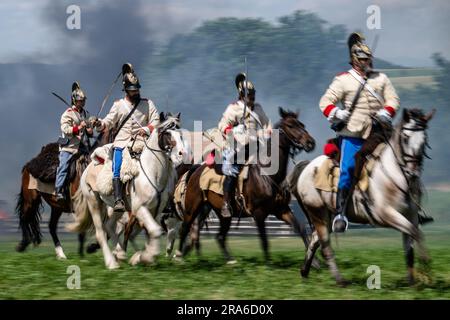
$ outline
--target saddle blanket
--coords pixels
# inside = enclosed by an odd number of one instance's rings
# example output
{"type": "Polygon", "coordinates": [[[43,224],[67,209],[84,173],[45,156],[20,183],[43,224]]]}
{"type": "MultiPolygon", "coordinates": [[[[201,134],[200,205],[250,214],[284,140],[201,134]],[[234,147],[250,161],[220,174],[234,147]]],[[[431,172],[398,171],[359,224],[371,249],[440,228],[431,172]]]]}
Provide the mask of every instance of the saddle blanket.
{"type": "MultiPolygon", "coordinates": [[[[215,169],[210,167],[206,166],[201,175],[199,183],[201,191],[212,191],[218,194],[223,195],[224,193],[223,188],[223,184],[226,176],[222,175],[218,175],[215,171],[215,169]]],[[[240,194],[243,189],[243,185],[244,181],[248,178],[249,169],[249,165],[245,165],[241,171],[238,178],[238,189],[240,194]]]]}
{"type": "Polygon", "coordinates": [[[41,181],[33,176],[34,175],[29,174],[29,178],[28,189],[40,191],[39,192],[50,194],[53,195],[56,195],[55,187],[54,183],[46,183],[41,181]]]}
{"type": "MultiPolygon", "coordinates": [[[[314,184],[315,188],[323,191],[330,192],[337,192],[338,185],[340,172],[338,163],[332,159],[329,158],[322,163],[322,164],[317,170],[314,175],[314,184]]],[[[376,161],[379,157],[386,146],[386,144],[382,143],[376,147],[376,148],[364,165],[360,178],[358,182],[357,186],[362,192],[366,192],[368,188],[369,184],[369,178],[375,165],[376,161]]]]}

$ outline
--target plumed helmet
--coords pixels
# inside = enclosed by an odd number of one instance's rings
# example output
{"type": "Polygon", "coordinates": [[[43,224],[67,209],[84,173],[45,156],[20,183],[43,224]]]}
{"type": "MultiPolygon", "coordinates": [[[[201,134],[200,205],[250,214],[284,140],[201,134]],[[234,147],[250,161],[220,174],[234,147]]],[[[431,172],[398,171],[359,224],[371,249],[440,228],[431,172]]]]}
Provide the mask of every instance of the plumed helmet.
{"type": "Polygon", "coordinates": [[[72,93],[71,97],[72,101],[72,104],[75,104],[75,101],[86,100],[87,97],[86,96],[84,92],[81,88],[78,82],[74,82],[72,85],[72,93]]]}
{"type": "Polygon", "coordinates": [[[350,58],[350,64],[352,64],[355,60],[362,59],[371,59],[372,57],[372,53],[370,49],[364,42],[365,39],[363,35],[359,33],[352,33],[349,37],[347,43],[349,48],[350,58]]]}
{"type": "Polygon", "coordinates": [[[254,86],[252,82],[246,79],[246,74],[244,73],[240,73],[236,76],[235,80],[235,84],[240,96],[244,96],[246,91],[247,89],[248,91],[248,93],[255,93],[256,91],[254,86]]]}
{"type": "Polygon", "coordinates": [[[139,79],[135,73],[132,64],[128,63],[126,63],[122,66],[122,70],[123,82],[122,80],[123,86],[123,90],[137,90],[141,88],[141,86],[139,82],[139,79]]]}

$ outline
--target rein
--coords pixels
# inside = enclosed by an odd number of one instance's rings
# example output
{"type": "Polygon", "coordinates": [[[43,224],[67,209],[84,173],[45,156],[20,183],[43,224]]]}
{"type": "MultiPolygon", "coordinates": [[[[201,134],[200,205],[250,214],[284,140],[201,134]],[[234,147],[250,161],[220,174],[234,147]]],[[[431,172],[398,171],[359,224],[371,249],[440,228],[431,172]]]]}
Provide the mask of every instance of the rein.
{"type": "MultiPolygon", "coordinates": [[[[157,201],[156,214],[158,214],[159,208],[161,204],[161,196],[164,191],[166,187],[165,185],[160,191],[157,187],[151,180],[150,178],[145,171],[140,157],[138,157],[138,160],[141,170],[149,183],[154,188],[157,193],[157,201]]],[[[163,165],[162,161],[161,160],[156,154],[156,152],[163,153],[168,159],[171,162],[169,155],[173,148],[173,147],[169,148],[166,150],[156,149],[151,147],[147,145],[147,139],[144,139],[144,143],[145,147],[153,153],[158,161],[163,165]]],[[[164,129],[167,130],[168,128],[164,129]]]]}
{"type": "MultiPolygon", "coordinates": [[[[380,159],[381,168],[383,172],[396,187],[398,189],[409,199],[413,201],[419,209],[425,212],[424,208],[418,202],[409,192],[412,188],[411,184],[412,178],[419,177],[415,174],[410,174],[405,170],[405,166],[409,163],[417,163],[421,165],[423,160],[408,154],[404,150],[403,145],[400,140],[402,135],[402,131],[406,130],[411,131],[424,131],[428,128],[425,124],[418,127],[412,128],[407,128],[402,125],[400,130],[394,129],[398,137],[398,143],[401,155],[400,156],[400,160],[395,148],[387,137],[384,129],[381,125],[381,132],[386,143],[392,150],[394,157],[401,172],[407,184],[407,190],[405,190],[399,186],[393,178],[389,174],[386,169],[381,160],[380,159]],[[409,158],[411,159],[404,159],[409,158]]],[[[422,156],[426,154],[423,152],[422,156]]]]}

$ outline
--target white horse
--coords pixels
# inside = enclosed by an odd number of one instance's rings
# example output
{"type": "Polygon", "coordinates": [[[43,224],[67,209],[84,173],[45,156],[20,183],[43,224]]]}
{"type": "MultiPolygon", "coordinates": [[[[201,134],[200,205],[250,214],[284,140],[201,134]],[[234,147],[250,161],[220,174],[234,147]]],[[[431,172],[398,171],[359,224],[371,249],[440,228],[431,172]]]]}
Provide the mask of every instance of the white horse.
{"type": "MultiPolygon", "coordinates": [[[[179,125],[179,115],[175,117],[170,117],[157,126],[150,136],[145,142],[145,146],[139,160],[139,173],[130,183],[129,193],[126,198],[129,209],[136,217],[138,221],[147,231],[149,236],[143,251],[137,251],[130,260],[131,265],[135,265],[141,262],[147,264],[153,263],[160,252],[159,238],[162,232],[160,225],[156,222],[155,217],[162,212],[169,198],[169,194],[173,189],[176,178],[175,167],[187,160],[190,151],[185,149],[185,142],[182,137],[181,131],[177,129],[179,125]]],[[[110,208],[110,216],[104,227],[103,222],[107,216],[108,207],[114,206],[114,199],[112,195],[104,195],[94,191],[86,180],[91,164],[83,173],[80,184],[80,192],[76,194],[76,201],[75,211],[78,221],[70,228],[72,231],[87,230],[94,224],[97,239],[103,252],[106,268],[111,269],[120,267],[115,257],[122,258],[127,256],[118,245],[119,241],[115,223],[122,217],[123,213],[111,212],[110,208]],[[117,246],[113,255],[108,245],[105,231],[109,231],[113,246],[117,246]]]]}
{"type": "MultiPolygon", "coordinates": [[[[416,241],[420,262],[428,266],[429,258],[423,243],[423,235],[418,226],[418,211],[420,207],[420,177],[427,139],[426,129],[428,121],[432,118],[434,111],[426,115],[420,110],[414,109],[410,110],[405,109],[401,120],[394,130],[393,134],[374,166],[370,177],[367,193],[363,194],[359,189],[355,189],[352,198],[352,205],[348,205],[347,214],[349,221],[359,223],[368,223],[379,226],[393,228],[403,233],[403,240],[408,269],[408,279],[411,285],[414,281],[414,265],[413,242],[416,241]]],[[[308,164],[303,163],[303,167],[296,184],[296,195],[303,210],[315,228],[301,271],[302,277],[307,277],[316,250],[321,246],[323,255],[331,272],[340,286],[348,283],[340,275],[330,243],[331,222],[335,212],[335,193],[317,190],[314,185],[314,175],[327,158],[323,155],[316,158],[308,164]]]]}

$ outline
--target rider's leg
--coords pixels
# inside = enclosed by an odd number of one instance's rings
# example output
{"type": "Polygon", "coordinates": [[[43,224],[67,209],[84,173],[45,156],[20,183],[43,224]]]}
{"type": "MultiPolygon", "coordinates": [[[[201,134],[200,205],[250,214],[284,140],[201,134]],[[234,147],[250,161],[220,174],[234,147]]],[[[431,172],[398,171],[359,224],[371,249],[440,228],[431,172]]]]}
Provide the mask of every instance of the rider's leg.
{"type": "Polygon", "coordinates": [[[123,200],[122,191],[122,183],[120,179],[120,170],[122,162],[122,156],[123,148],[114,148],[112,169],[113,171],[113,182],[114,200],[115,202],[114,207],[114,211],[121,212],[125,212],[125,204],[123,200]]]}
{"type": "Polygon", "coordinates": [[[223,189],[224,187],[223,205],[221,211],[221,215],[224,217],[231,217],[232,215],[232,207],[231,202],[233,198],[234,190],[235,190],[237,177],[233,176],[226,176],[224,182],[224,184],[223,189]]]}
{"type": "Polygon", "coordinates": [[[64,193],[64,186],[68,173],[70,160],[72,156],[72,153],[65,151],[60,151],[59,156],[59,165],[57,169],[55,187],[56,194],[57,200],[62,200],[65,198],[64,193]]]}
{"type": "Polygon", "coordinates": [[[363,139],[347,137],[342,137],[341,150],[340,175],[338,186],[338,189],[336,199],[336,216],[333,221],[333,232],[345,232],[348,226],[348,221],[346,217],[346,209],[350,194],[354,171],[355,163],[355,155],[361,148],[364,142],[363,139]]]}

